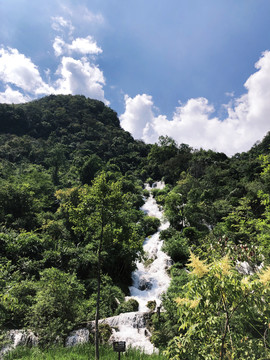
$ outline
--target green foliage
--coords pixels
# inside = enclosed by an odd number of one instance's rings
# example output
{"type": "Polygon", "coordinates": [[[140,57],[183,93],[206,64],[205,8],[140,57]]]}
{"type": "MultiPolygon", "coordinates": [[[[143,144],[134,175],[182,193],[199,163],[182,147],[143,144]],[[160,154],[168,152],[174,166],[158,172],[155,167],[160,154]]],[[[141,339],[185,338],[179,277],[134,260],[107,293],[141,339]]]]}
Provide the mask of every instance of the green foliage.
{"type": "Polygon", "coordinates": [[[25,232],[19,233],[13,230],[9,231],[4,228],[0,230],[0,248],[1,246],[2,263],[6,263],[8,260],[10,265],[8,270],[8,274],[12,277],[14,273],[18,272],[23,279],[27,279],[33,276],[38,277],[39,270],[43,269],[42,258],[42,254],[45,249],[51,245],[49,241],[48,237],[36,234],[32,232],[25,232]]]}
{"type": "Polygon", "coordinates": [[[143,189],[143,196],[146,198],[148,198],[150,195],[149,191],[147,189],[143,189]]]}
{"type": "Polygon", "coordinates": [[[15,228],[16,229],[20,229],[24,228],[28,230],[37,226],[37,219],[35,211],[33,195],[30,190],[28,186],[18,186],[5,182],[1,184],[0,191],[0,223],[6,226],[15,228]]]}
{"type": "MultiPolygon", "coordinates": [[[[98,245],[103,227],[101,259],[101,278],[100,313],[102,317],[136,309],[136,302],[123,302],[131,281],[131,273],[140,254],[144,237],[155,232],[159,224],[158,220],[144,216],[140,208],[149,193],[142,190],[143,182],[153,183],[162,179],[168,184],[163,190],[151,189],[152,193],[158,203],[164,207],[166,216],[170,222],[170,228],[160,233],[164,243],[163,248],[175,261],[171,269],[172,283],[163,298],[164,312],[152,315],[152,340],[156,346],[164,349],[172,338],[179,336],[176,297],[184,298],[189,285],[183,286],[188,280],[195,281],[183,268],[190,250],[214,263],[228,254],[233,261],[247,261],[254,270],[262,262],[268,265],[270,257],[270,184],[269,134],[249,151],[229,158],[225,154],[191,148],[186,144],[177,145],[173,139],[166,136],[160,138],[157,144],[147,145],[140,141],[135,141],[130,134],[121,129],[117,114],[101,102],[80,96],[53,95],[27,104],[12,105],[0,104],[0,329],[30,327],[33,308],[36,317],[41,316],[39,332],[50,330],[60,339],[77,322],[94,319],[97,288],[98,245]],[[74,288],[80,295],[75,306],[70,308],[72,315],[65,315],[62,307],[56,315],[52,310],[61,294],[49,292],[49,272],[53,277],[59,273],[68,284],[74,282],[74,288]],[[48,316],[42,311],[48,293],[48,316]]],[[[248,324],[244,317],[241,306],[234,312],[230,326],[231,332],[247,333],[248,339],[236,340],[235,356],[240,359],[247,350],[250,357],[257,352],[259,341],[257,330],[264,331],[265,324],[261,318],[261,297],[258,297],[258,308],[254,310],[253,296],[245,304],[248,324]]],[[[220,308],[221,300],[215,303],[221,315],[215,324],[221,334],[226,317],[220,308]]],[[[218,288],[214,278],[204,286],[212,286],[218,293],[218,288]]],[[[224,284],[229,287],[226,291],[234,293],[234,285],[226,280],[224,284]]],[[[231,280],[238,284],[241,276],[234,273],[231,280]]],[[[198,292],[206,275],[198,279],[198,292]]],[[[200,316],[205,319],[206,307],[202,309],[200,316]]],[[[50,339],[45,336],[44,343],[52,341],[53,335],[50,339]]],[[[64,288],[59,285],[59,292],[64,294],[64,288]]],[[[239,290],[235,289],[235,296],[240,296],[239,290]]],[[[254,294],[258,293],[254,282],[254,294]]],[[[180,330],[183,337],[186,330],[180,330]]],[[[201,304],[193,312],[199,311],[201,304]]]]}
{"type": "Polygon", "coordinates": [[[97,172],[101,170],[102,168],[102,161],[100,157],[94,154],[90,156],[86,158],[86,159],[80,170],[80,179],[83,185],[84,184],[91,184],[91,183],[95,176],[97,172]]]}
{"type": "Polygon", "coordinates": [[[170,230],[166,231],[166,230],[162,232],[161,237],[161,238],[165,240],[162,249],[165,252],[171,257],[174,262],[182,263],[183,264],[187,261],[189,254],[189,243],[187,237],[182,233],[171,229],[171,232],[170,230]]]}
{"type": "MultiPolygon", "coordinates": [[[[101,278],[102,270],[110,269],[117,270],[117,266],[120,271],[116,271],[118,276],[123,272],[127,273],[126,266],[129,270],[134,264],[140,250],[141,252],[142,243],[137,224],[134,222],[136,215],[129,206],[133,204],[129,194],[123,194],[121,190],[123,179],[121,178],[116,181],[111,181],[106,172],[101,172],[94,180],[91,187],[86,185],[78,190],[78,197],[75,204],[66,193],[58,192],[58,197],[62,202],[61,206],[68,215],[73,227],[75,234],[82,237],[84,243],[88,243],[96,254],[96,272],[97,284],[96,293],[94,296],[96,302],[95,321],[95,334],[96,358],[99,359],[99,342],[98,323],[101,313],[101,278]],[[117,261],[122,258],[122,261],[117,261]]],[[[107,317],[111,314],[107,312],[103,315],[107,317]]],[[[110,299],[114,299],[110,295],[110,299]]]]}
{"type": "Polygon", "coordinates": [[[103,345],[104,344],[108,343],[108,341],[113,332],[111,327],[107,324],[103,323],[105,324],[100,324],[99,329],[99,335],[100,341],[103,345]]]}
{"type": "Polygon", "coordinates": [[[0,223],[1,223],[8,227],[19,229],[23,228],[29,230],[36,228],[41,222],[41,214],[45,211],[51,210],[54,206],[53,198],[54,188],[50,174],[41,166],[27,164],[23,167],[16,168],[12,167],[8,173],[4,175],[2,179],[0,176],[0,223]]]}
{"type": "Polygon", "coordinates": [[[154,234],[156,231],[157,233],[158,228],[160,225],[161,224],[159,219],[155,217],[149,216],[144,216],[142,222],[142,224],[143,230],[146,236],[147,237],[154,234]]]}
{"type": "Polygon", "coordinates": [[[155,188],[151,189],[151,192],[156,201],[159,205],[164,206],[166,197],[169,192],[171,188],[171,186],[169,185],[164,185],[166,186],[162,189],[159,189],[155,188]]]}
{"type": "Polygon", "coordinates": [[[170,270],[171,276],[171,282],[167,293],[163,295],[162,301],[162,305],[165,311],[160,312],[160,314],[157,313],[152,315],[152,324],[151,333],[152,331],[151,341],[155,346],[161,350],[166,349],[170,340],[178,334],[178,330],[179,326],[178,322],[177,305],[174,299],[181,294],[183,286],[187,283],[188,279],[187,273],[184,269],[180,269],[173,265],[170,270]]]}
{"type": "Polygon", "coordinates": [[[55,341],[62,343],[69,332],[73,329],[74,325],[84,319],[85,308],[83,308],[81,301],[85,291],[84,287],[78,280],[74,274],[67,274],[55,268],[45,269],[41,274],[41,278],[37,285],[38,287],[35,302],[32,306],[29,312],[29,318],[28,323],[31,329],[38,335],[39,341],[39,345],[44,346],[55,343],[55,341]]]}
{"type": "Polygon", "coordinates": [[[34,303],[37,289],[37,286],[35,282],[28,280],[22,280],[18,282],[18,279],[15,279],[7,285],[3,296],[0,303],[5,313],[5,320],[3,326],[11,328],[22,328],[26,323],[29,316],[31,316],[31,307],[34,303]]]}
{"type": "Polygon", "coordinates": [[[139,305],[138,301],[136,299],[132,299],[132,298],[120,304],[118,308],[117,307],[116,315],[120,314],[121,313],[131,312],[138,311],[139,305]]]}
{"type": "Polygon", "coordinates": [[[177,189],[174,189],[174,190],[170,192],[166,198],[165,203],[165,209],[164,207],[166,217],[167,217],[171,225],[172,226],[177,229],[181,230],[184,224],[184,204],[182,194],[177,191],[177,189]]]}
{"type": "Polygon", "coordinates": [[[178,180],[179,176],[182,171],[186,171],[188,167],[188,163],[191,157],[191,149],[187,144],[182,144],[178,147],[175,141],[171,138],[167,136],[160,136],[158,144],[154,144],[151,149],[148,155],[148,171],[153,179],[158,180],[163,178],[166,183],[172,184],[178,180]]]}
{"type": "MultiPolygon", "coordinates": [[[[107,275],[102,275],[101,278],[100,302],[100,318],[104,318],[109,317],[117,313],[119,309],[119,302],[124,302],[124,294],[120,288],[113,283],[111,278],[107,275]]],[[[92,293],[87,304],[87,319],[94,319],[95,317],[97,295],[97,283],[96,279],[92,281],[92,293]]]]}
{"type": "Polygon", "coordinates": [[[109,161],[117,166],[122,173],[130,170],[134,171],[140,166],[141,160],[147,156],[148,146],[141,141],[135,141],[130,134],[121,129],[116,113],[99,101],[88,99],[83,96],[59,95],[52,95],[26,104],[12,105],[0,104],[0,158],[19,164],[29,162],[45,166],[50,172],[55,186],[71,186],[78,184],[79,176],[83,182],[89,183],[89,176],[93,178],[93,174],[100,169],[100,165],[109,161]],[[94,163],[90,161],[92,156],[97,157],[100,161],[94,163]]]}
{"type": "Polygon", "coordinates": [[[156,308],[156,302],[157,301],[153,300],[154,301],[150,300],[147,302],[147,306],[146,304],[147,308],[151,311],[154,311],[156,308]]]}
{"type": "Polygon", "coordinates": [[[269,268],[260,277],[244,278],[232,268],[228,256],[208,265],[191,253],[189,268],[193,271],[189,275],[190,279],[181,292],[185,295],[179,297],[175,300],[178,306],[179,322],[180,326],[178,335],[171,341],[166,352],[170,359],[226,359],[230,358],[245,359],[263,359],[269,357],[269,344],[268,328],[270,312],[267,304],[269,300],[269,268]]]}
{"type": "Polygon", "coordinates": [[[102,172],[95,180],[91,187],[85,185],[84,187],[66,192],[58,191],[57,196],[61,205],[60,207],[61,211],[66,212],[75,232],[77,236],[81,237],[82,242],[96,253],[102,236],[102,267],[104,272],[109,274],[115,279],[121,280],[121,277],[130,276],[130,272],[134,269],[134,263],[138,256],[138,251],[142,250],[142,237],[141,239],[139,224],[137,224],[139,213],[133,209],[133,195],[129,193],[123,194],[121,189],[124,180],[120,178],[116,181],[107,180],[106,172],[102,172]]]}

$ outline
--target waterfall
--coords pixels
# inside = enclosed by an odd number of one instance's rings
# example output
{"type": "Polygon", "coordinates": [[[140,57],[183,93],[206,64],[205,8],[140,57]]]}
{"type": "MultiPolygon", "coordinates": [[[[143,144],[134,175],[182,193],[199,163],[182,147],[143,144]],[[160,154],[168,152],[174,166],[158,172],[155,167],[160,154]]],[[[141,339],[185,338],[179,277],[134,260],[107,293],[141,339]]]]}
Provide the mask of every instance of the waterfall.
{"type": "MultiPolygon", "coordinates": [[[[169,222],[161,222],[161,225],[156,233],[146,239],[143,245],[144,252],[146,253],[147,257],[150,261],[146,263],[140,262],[137,263],[137,269],[132,273],[133,284],[130,288],[130,295],[138,301],[139,305],[139,311],[148,311],[147,304],[148,300],[154,300],[160,307],[161,299],[160,300],[161,294],[167,290],[170,280],[170,279],[167,273],[167,269],[172,259],[161,250],[163,242],[159,239],[160,231],[168,228],[169,222]]],[[[142,209],[148,216],[154,216],[162,220],[162,212],[154,199],[152,193],[145,203],[142,209]]],[[[164,184],[160,182],[155,186],[160,189],[164,184]]],[[[145,187],[150,190],[149,186],[145,187]]]]}
{"type": "MultiPolygon", "coordinates": [[[[146,353],[150,354],[157,351],[149,340],[151,335],[147,329],[147,306],[148,301],[155,301],[158,307],[161,303],[161,296],[168,288],[170,281],[167,271],[171,263],[171,258],[161,250],[163,242],[159,237],[161,231],[169,227],[169,222],[163,220],[163,215],[151,192],[141,209],[149,216],[155,216],[161,220],[161,225],[156,233],[145,240],[143,246],[144,251],[148,260],[146,263],[142,262],[137,262],[137,268],[132,275],[133,284],[130,288],[130,296],[125,299],[135,298],[139,304],[139,311],[134,313],[124,313],[116,317],[109,318],[106,322],[112,326],[117,326],[118,331],[114,330],[110,340],[113,341],[126,341],[127,346],[139,348],[146,353]]],[[[154,183],[155,188],[161,189],[165,186],[163,182],[154,183]]],[[[151,190],[150,186],[146,185],[146,190],[151,190]]]]}
{"type": "MultiPolygon", "coordinates": [[[[147,323],[150,317],[149,309],[147,307],[148,301],[155,301],[158,308],[161,304],[161,296],[168,288],[170,281],[167,271],[172,262],[171,258],[161,250],[163,242],[159,237],[161,231],[169,227],[169,222],[164,221],[162,212],[151,193],[143,205],[142,210],[149,216],[155,216],[161,220],[161,225],[155,234],[145,239],[143,246],[144,251],[148,260],[147,262],[137,262],[137,268],[132,275],[133,285],[129,288],[130,296],[126,297],[126,300],[133,298],[137,300],[139,304],[139,311],[135,312],[123,313],[119,315],[99,320],[99,323],[106,323],[113,328],[113,332],[109,342],[118,341],[125,341],[127,346],[138,348],[148,354],[159,352],[150,341],[151,334],[147,328],[147,323]]],[[[72,345],[87,341],[90,332],[86,329],[82,329],[73,332],[66,341],[66,345],[72,345]]],[[[155,188],[161,189],[165,186],[163,182],[154,183],[155,188]]],[[[146,190],[151,190],[150,186],[146,185],[146,190]]],[[[94,323],[91,325],[94,327],[94,323]]]]}

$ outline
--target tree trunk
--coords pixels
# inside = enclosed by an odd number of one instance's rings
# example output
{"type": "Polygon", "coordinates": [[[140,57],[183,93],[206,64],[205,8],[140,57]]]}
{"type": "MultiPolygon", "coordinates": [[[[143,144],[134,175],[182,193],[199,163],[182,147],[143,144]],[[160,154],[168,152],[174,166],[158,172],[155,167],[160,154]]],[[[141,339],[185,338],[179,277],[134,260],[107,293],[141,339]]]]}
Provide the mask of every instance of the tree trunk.
{"type": "Polygon", "coordinates": [[[100,299],[101,276],[101,254],[103,239],[104,220],[103,215],[103,206],[101,216],[102,217],[101,230],[100,239],[98,249],[98,254],[97,275],[97,297],[96,304],[95,325],[95,360],[99,360],[99,325],[98,323],[99,319],[100,299]]]}
{"type": "Polygon", "coordinates": [[[222,360],[224,359],[225,351],[225,341],[227,333],[228,326],[229,320],[227,316],[226,315],[226,320],[224,328],[224,333],[222,338],[221,353],[220,359],[222,360]]]}
{"type": "Polygon", "coordinates": [[[97,298],[96,305],[95,324],[95,359],[98,360],[99,360],[99,323],[98,325],[99,317],[100,298],[100,288],[101,276],[100,271],[101,273],[100,264],[100,251],[99,249],[98,260],[98,265],[97,284],[97,298]]]}

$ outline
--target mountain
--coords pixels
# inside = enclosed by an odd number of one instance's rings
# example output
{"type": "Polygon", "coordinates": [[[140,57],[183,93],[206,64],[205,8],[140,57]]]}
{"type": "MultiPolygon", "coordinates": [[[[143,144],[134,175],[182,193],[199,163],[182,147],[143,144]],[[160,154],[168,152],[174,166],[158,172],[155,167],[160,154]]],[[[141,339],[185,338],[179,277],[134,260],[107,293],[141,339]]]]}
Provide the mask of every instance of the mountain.
{"type": "Polygon", "coordinates": [[[12,105],[0,104],[0,159],[16,163],[29,162],[42,165],[47,169],[49,164],[56,163],[58,157],[59,167],[65,164],[65,173],[72,167],[77,171],[86,166],[91,156],[95,154],[95,159],[99,160],[100,166],[106,166],[119,170],[123,173],[129,170],[134,171],[140,167],[141,158],[146,157],[149,147],[140,141],[135,141],[130,134],[121,128],[117,114],[111,109],[99,101],[90,99],[83,96],[59,95],[52,95],[26,104],[12,105]]]}

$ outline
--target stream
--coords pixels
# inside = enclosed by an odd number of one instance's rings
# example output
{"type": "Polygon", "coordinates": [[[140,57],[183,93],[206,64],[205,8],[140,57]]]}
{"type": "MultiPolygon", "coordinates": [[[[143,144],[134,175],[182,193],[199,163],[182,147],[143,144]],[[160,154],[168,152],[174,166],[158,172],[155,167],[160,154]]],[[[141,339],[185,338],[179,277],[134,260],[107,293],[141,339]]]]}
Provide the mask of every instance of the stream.
{"type": "MultiPolygon", "coordinates": [[[[118,332],[114,329],[110,341],[126,341],[126,345],[132,347],[139,348],[148,354],[157,352],[150,340],[151,335],[147,329],[147,323],[149,312],[147,305],[148,301],[156,301],[156,308],[161,306],[161,296],[168,288],[170,281],[167,271],[172,262],[169,256],[164,253],[161,249],[163,243],[160,239],[160,232],[169,227],[169,222],[163,220],[163,215],[151,192],[142,208],[146,215],[156,217],[161,220],[161,225],[156,233],[149,237],[144,241],[143,248],[148,262],[137,262],[137,268],[132,275],[133,284],[130,288],[130,296],[125,299],[135,298],[139,304],[139,312],[123,313],[118,316],[109,318],[103,321],[107,323],[111,326],[117,327],[118,332]]],[[[165,186],[163,182],[154,183],[155,188],[161,189],[165,186]]],[[[146,189],[150,191],[151,189],[149,185],[146,185],[146,189]]]]}

